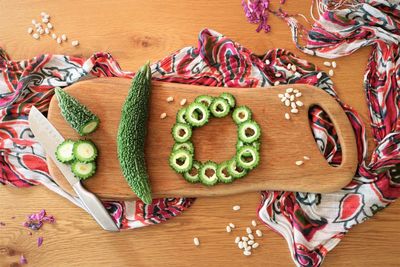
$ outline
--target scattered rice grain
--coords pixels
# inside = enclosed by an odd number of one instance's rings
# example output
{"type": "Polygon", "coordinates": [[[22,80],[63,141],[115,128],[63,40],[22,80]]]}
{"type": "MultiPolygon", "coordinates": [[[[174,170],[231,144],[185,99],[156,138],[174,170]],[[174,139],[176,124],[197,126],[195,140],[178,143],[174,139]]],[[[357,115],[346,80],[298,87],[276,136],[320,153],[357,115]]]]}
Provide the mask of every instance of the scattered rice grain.
{"type": "Polygon", "coordinates": [[[297,161],[294,163],[298,166],[300,166],[304,164],[305,163],[301,160],[297,161]]]}

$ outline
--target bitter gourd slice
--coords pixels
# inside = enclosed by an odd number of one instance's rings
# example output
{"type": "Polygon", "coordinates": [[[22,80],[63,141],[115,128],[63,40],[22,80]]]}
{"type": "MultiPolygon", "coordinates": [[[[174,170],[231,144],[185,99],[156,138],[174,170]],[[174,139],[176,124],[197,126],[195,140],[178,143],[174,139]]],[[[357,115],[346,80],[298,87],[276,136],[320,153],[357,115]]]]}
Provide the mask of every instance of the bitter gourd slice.
{"type": "Polygon", "coordinates": [[[209,107],[211,114],[218,118],[220,118],[224,117],[229,114],[230,110],[230,106],[228,102],[224,99],[219,97],[215,98],[214,98],[210,106],[209,107]]]}
{"type": "Polygon", "coordinates": [[[176,116],[176,122],[182,123],[186,123],[185,117],[186,109],[187,108],[181,108],[178,112],[176,116]]]}
{"type": "Polygon", "coordinates": [[[195,127],[199,127],[204,125],[208,122],[209,116],[209,112],[208,107],[200,103],[198,103],[194,102],[189,105],[186,110],[186,114],[185,118],[188,123],[192,126],[195,127]]]}
{"type": "Polygon", "coordinates": [[[229,161],[226,161],[219,164],[217,170],[217,175],[219,182],[226,183],[230,183],[234,180],[233,179],[232,175],[230,175],[227,168],[228,168],[228,165],[229,161]]]}
{"type": "Polygon", "coordinates": [[[201,183],[207,186],[210,186],[215,185],[218,181],[217,172],[217,168],[218,166],[215,162],[211,161],[207,161],[200,167],[199,174],[199,178],[201,183]]]}
{"type": "Polygon", "coordinates": [[[196,98],[194,101],[196,103],[200,103],[206,106],[207,107],[209,107],[212,101],[213,101],[213,97],[208,95],[201,95],[197,97],[196,98]]]}
{"type": "Polygon", "coordinates": [[[173,151],[171,154],[169,159],[169,163],[172,168],[177,172],[179,173],[183,173],[188,171],[192,168],[193,160],[193,156],[188,150],[184,149],[179,149],[181,150],[173,151]]]}
{"type": "Polygon", "coordinates": [[[236,179],[244,177],[247,173],[248,172],[244,169],[238,166],[237,167],[237,162],[235,158],[233,158],[228,162],[228,166],[227,168],[228,172],[232,177],[236,179]]]}
{"type": "Polygon", "coordinates": [[[250,109],[246,106],[239,106],[241,107],[237,107],[233,112],[232,117],[236,124],[240,124],[246,121],[251,119],[252,113],[250,109]]]}
{"type": "Polygon", "coordinates": [[[88,108],[83,105],[76,99],[60,88],[55,88],[55,93],[62,115],[69,124],[73,128],[82,136],[89,134],[96,130],[98,126],[100,121],[98,117],[89,110],[88,108]]]}
{"type": "Polygon", "coordinates": [[[71,163],[75,158],[73,153],[74,141],[70,140],[65,140],[59,145],[58,146],[55,153],[57,160],[63,163],[71,163]]]}
{"type": "Polygon", "coordinates": [[[172,131],[172,135],[176,142],[182,143],[188,141],[191,137],[192,133],[191,126],[187,124],[181,123],[177,123],[173,126],[172,131]]]}
{"type": "Polygon", "coordinates": [[[117,149],[119,162],[124,176],[129,185],[139,198],[146,204],[151,204],[152,200],[150,183],[148,177],[144,153],[145,139],[147,132],[147,125],[149,98],[151,91],[151,70],[148,63],[138,71],[133,79],[128,95],[123,106],[117,137],[117,149]]]}
{"type": "Polygon", "coordinates": [[[83,162],[90,162],[95,160],[98,154],[97,149],[93,142],[92,142],[88,140],[79,140],[74,143],[73,148],[73,154],[76,160],[83,162]]]}
{"type": "Polygon", "coordinates": [[[183,178],[184,176],[185,180],[191,183],[195,183],[199,182],[199,170],[201,166],[201,163],[197,161],[194,160],[191,169],[188,171],[183,173],[183,178]]]}
{"type": "Polygon", "coordinates": [[[239,125],[238,130],[238,135],[239,139],[245,143],[251,143],[257,141],[259,138],[261,133],[261,129],[258,124],[254,121],[247,121],[239,125]]]}
{"type": "Polygon", "coordinates": [[[237,153],[236,158],[237,166],[247,170],[251,170],[255,168],[259,164],[260,158],[259,154],[256,148],[250,145],[246,145],[242,147],[241,147],[237,153]]]}
{"type": "Polygon", "coordinates": [[[189,152],[193,154],[194,152],[194,146],[192,142],[188,141],[187,141],[183,143],[175,143],[173,147],[172,151],[175,151],[181,149],[185,149],[189,151],[189,152]]]}
{"type": "Polygon", "coordinates": [[[96,170],[96,166],[95,162],[81,162],[77,160],[75,160],[71,165],[71,170],[77,178],[84,180],[94,175],[94,174],[96,170]]]}
{"type": "Polygon", "coordinates": [[[227,101],[231,108],[234,108],[236,104],[236,102],[235,98],[232,94],[226,92],[222,93],[219,97],[223,98],[227,101]]]}
{"type": "MultiPolygon", "coordinates": [[[[236,144],[236,151],[240,151],[238,150],[245,145],[250,145],[256,148],[256,150],[259,150],[260,148],[260,142],[258,141],[253,142],[249,144],[245,144],[244,142],[239,139],[236,144]]],[[[249,156],[250,154],[249,155],[246,151],[244,155],[245,156],[249,156]]]]}

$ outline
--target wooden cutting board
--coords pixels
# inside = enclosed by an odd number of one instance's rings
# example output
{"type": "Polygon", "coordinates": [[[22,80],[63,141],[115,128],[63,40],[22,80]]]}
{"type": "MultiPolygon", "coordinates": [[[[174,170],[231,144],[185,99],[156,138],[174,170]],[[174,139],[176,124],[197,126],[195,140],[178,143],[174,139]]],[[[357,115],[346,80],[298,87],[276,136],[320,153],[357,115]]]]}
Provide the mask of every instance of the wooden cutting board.
{"type": "MultiPolygon", "coordinates": [[[[306,85],[290,85],[302,92],[301,101],[305,104],[300,109],[298,114],[291,114],[291,120],[284,119],[285,112],[289,112],[289,108],[283,105],[277,95],[284,92],[289,86],[284,85],[271,88],[225,88],[198,86],[153,81],[146,144],[146,160],[154,197],[165,197],[184,196],[191,197],[224,195],[263,190],[279,190],[326,193],[338,190],[349,183],[355,172],[357,165],[357,150],[353,130],[350,123],[341,107],[334,99],[321,89],[306,85]],[[231,92],[236,98],[238,105],[248,105],[254,113],[253,118],[260,124],[262,131],[260,165],[245,177],[230,184],[220,184],[213,187],[206,187],[200,184],[190,184],[168,166],[168,158],[174,142],[170,132],[175,120],[175,115],[181,107],[180,100],[186,98],[189,104],[197,95],[206,94],[216,96],[225,91],[231,92]],[[319,105],[328,113],[338,133],[342,149],[342,164],[337,167],[330,166],[321,154],[313,137],[308,118],[308,108],[314,105],[319,105]],[[303,160],[303,155],[311,158],[299,167],[294,163],[299,160],[303,160]],[[163,112],[167,112],[167,118],[162,120],[159,115],[163,112]],[[175,100],[170,104],[165,100],[172,95],[175,100]]],[[[121,109],[128,92],[131,81],[127,79],[115,78],[101,78],[79,82],[65,89],[100,117],[101,122],[98,130],[87,137],[94,141],[99,150],[98,164],[96,175],[84,182],[85,187],[102,198],[123,199],[132,199],[136,198],[123,177],[117,157],[116,138],[121,109]]],[[[212,160],[219,162],[230,159],[235,153],[235,144],[237,140],[236,128],[231,116],[220,119],[214,118],[205,126],[194,130],[192,140],[195,146],[195,158],[201,161],[212,160]]],[[[80,139],[78,135],[66,122],[61,115],[56,98],[54,96],[49,107],[48,118],[65,138],[80,139]]],[[[53,162],[48,158],[49,170],[54,179],[65,189],[73,194],[73,191],[53,162]]]]}

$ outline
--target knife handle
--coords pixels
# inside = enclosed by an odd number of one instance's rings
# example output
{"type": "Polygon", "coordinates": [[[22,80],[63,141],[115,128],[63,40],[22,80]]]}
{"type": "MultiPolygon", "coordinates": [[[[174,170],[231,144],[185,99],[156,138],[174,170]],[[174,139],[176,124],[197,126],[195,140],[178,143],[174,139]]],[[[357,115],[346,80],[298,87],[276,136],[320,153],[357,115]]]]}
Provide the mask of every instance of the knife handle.
{"type": "Polygon", "coordinates": [[[111,231],[115,232],[120,230],[116,225],[112,218],[105,208],[100,200],[92,193],[88,191],[84,188],[80,182],[78,182],[73,185],[74,190],[82,201],[82,202],[86,207],[88,212],[104,230],[111,231]]]}

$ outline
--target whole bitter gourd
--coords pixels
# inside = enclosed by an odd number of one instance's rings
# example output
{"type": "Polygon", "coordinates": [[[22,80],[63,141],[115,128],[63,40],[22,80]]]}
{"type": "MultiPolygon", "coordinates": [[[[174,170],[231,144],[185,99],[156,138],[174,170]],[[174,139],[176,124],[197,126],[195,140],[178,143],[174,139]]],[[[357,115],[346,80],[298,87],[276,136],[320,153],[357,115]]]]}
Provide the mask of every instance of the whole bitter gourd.
{"type": "Polygon", "coordinates": [[[149,98],[151,91],[151,70],[149,64],[145,64],[136,74],[132,82],[131,87],[122,109],[117,138],[117,142],[118,158],[123,174],[129,185],[136,194],[144,203],[149,204],[152,202],[151,189],[146,166],[144,150],[145,146],[145,140],[147,132],[147,125],[149,98]]]}
{"type": "Polygon", "coordinates": [[[55,93],[62,115],[69,124],[73,128],[82,136],[89,134],[96,130],[99,124],[99,118],[83,105],[76,99],[60,88],[55,88],[55,93]]]}

